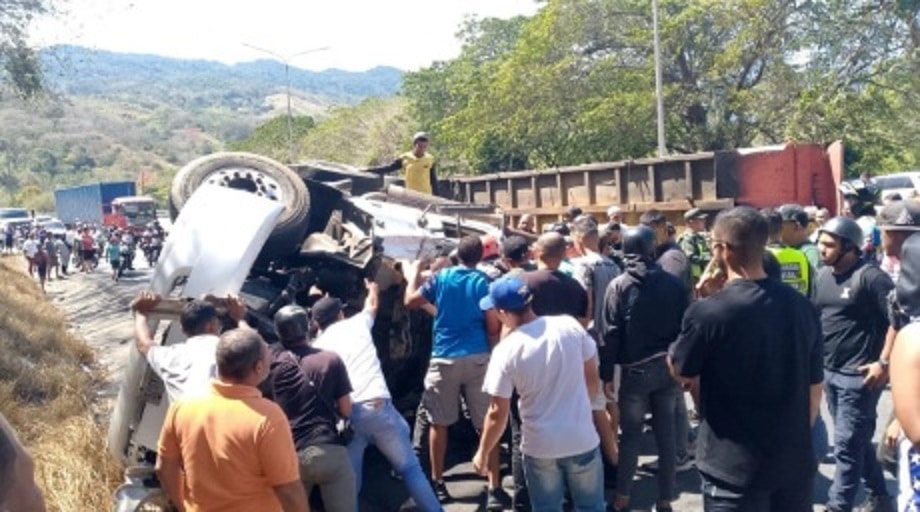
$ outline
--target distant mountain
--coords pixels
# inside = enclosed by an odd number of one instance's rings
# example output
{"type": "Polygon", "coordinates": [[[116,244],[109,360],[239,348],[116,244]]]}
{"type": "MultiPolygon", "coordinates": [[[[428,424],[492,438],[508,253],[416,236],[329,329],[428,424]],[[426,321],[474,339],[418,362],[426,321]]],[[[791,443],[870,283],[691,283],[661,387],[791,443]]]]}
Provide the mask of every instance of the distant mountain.
{"type": "MultiPolygon", "coordinates": [[[[266,99],[275,94],[283,93],[286,85],[284,64],[276,61],[265,60],[229,65],[213,61],[180,59],[149,55],[119,53],[66,45],[42,49],[41,56],[46,76],[53,90],[72,96],[91,96],[122,99],[136,99],[146,97],[182,107],[225,107],[253,113],[265,113],[266,99]]],[[[378,67],[362,72],[352,72],[334,69],[317,72],[290,67],[290,77],[293,95],[314,100],[318,104],[351,104],[367,97],[393,95],[401,86],[403,72],[393,67],[378,67]]]]}

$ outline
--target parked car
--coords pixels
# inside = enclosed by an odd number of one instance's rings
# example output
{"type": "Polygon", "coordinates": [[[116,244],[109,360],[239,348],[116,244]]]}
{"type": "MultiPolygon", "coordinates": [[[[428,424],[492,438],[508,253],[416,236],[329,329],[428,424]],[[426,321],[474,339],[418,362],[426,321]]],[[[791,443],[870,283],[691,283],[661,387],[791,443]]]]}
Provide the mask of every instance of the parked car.
{"type": "Polygon", "coordinates": [[[880,175],[873,178],[873,182],[881,189],[881,196],[883,200],[888,196],[895,193],[899,194],[904,199],[909,199],[915,197],[920,196],[920,171],[914,171],[912,172],[895,173],[884,175],[880,175]]]}

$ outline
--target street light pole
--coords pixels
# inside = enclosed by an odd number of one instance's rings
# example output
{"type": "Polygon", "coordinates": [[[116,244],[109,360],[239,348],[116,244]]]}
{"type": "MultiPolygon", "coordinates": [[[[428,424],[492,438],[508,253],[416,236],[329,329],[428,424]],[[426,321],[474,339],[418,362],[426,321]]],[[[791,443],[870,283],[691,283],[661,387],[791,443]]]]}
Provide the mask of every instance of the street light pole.
{"type": "Polygon", "coordinates": [[[287,131],[288,135],[289,162],[293,164],[295,157],[293,134],[293,120],[291,98],[290,61],[296,57],[312,53],[328,50],[329,46],[314,48],[288,55],[283,55],[276,52],[252,45],[247,43],[243,43],[244,46],[267,54],[279,60],[284,64],[286,88],[287,131]]]}
{"type": "Polygon", "coordinates": [[[656,91],[658,154],[659,157],[664,157],[667,153],[665,136],[664,115],[663,83],[660,44],[659,17],[658,0],[652,0],[653,18],[654,46],[655,76],[655,87],[656,91]]]}

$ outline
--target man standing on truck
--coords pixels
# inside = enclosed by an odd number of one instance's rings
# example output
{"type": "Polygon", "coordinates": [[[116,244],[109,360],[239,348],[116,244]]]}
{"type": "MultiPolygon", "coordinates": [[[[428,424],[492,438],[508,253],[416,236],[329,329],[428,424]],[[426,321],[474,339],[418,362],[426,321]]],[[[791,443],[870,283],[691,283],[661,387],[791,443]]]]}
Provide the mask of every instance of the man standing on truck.
{"type": "Polygon", "coordinates": [[[425,132],[418,132],[413,137],[413,149],[401,155],[389,165],[367,169],[367,173],[386,174],[402,169],[404,176],[406,189],[435,196],[438,190],[434,156],[427,152],[429,141],[429,135],[425,132]]]}
{"type": "Polygon", "coordinates": [[[694,284],[697,282],[711,259],[711,255],[707,238],[705,235],[706,221],[708,217],[707,213],[698,208],[692,208],[685,213],[684,217],[686,224],[686,230],[681,236],[677,242],[687,257],[690,265],[691,278],[694,284]]]}

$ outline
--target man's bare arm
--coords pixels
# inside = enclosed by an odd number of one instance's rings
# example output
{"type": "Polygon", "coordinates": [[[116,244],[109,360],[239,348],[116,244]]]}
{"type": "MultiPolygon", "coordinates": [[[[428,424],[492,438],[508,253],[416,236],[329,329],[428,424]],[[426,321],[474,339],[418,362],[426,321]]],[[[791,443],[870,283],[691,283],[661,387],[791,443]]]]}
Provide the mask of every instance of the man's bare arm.
{"type": "Polygon", "coordinates": [[[485,312],[485,322],[487,338],[491,346],[494,346],[498,343],[502,336],[503,329],[503,325],[497,313],[493,308],[485,312]]]}
{"type": "Polygon", "coordinates": [[[407,278],[408,284],[406,289],[404,302],[407,309],[418,309],[430,303],[423,295],[420,289],[422,282],[420,268],[421,262],[414,262],[408,265],[407,272],[407,278]]]}
{"type": "Polygon", "coordinates": [[[369,314],[375,318],[379,308],[379,287],[376,282],[365,279],[365,283],[367,290],[367,294],[364,306],[364,312],[369,314]]]}
{"type": "Polygon", "coordinates": [[[350,418],[352,413],[352,402],[350,397],[351,396],[347,394],[339,398],[336,402],[337,411],[340,417],[345,418],[350,418]]]}
{"type": "Polygon", "coordinates": [[[161,455],[157,458],[156,467],[157,475],[166,493],[170,500],[180,512],[184,512],[184,497],[181,459],[177,458],[166,458],[161,455]]]}
{"type": "Polygon", "coordinates": [[[810,408],[809,412],[810,424],[814,425],[820,412],[820,405],[823,394],[823,383],[819,383],[810,385],[810,397],[809,404],[810,408]]]}
{"type": "Polygon", "coordinates": [[[920,447],[920,324],[912,324],[903,328],[898,334],[892,351],[891,368],[891,387],[895,413],[906,438],[916,447],[920,447]]]}
{"type": "Polygon", "coordinates": [[[488,455],[497,445],[506,428],[510,409],[510,399],[501,397],[493,396],[491,399],[490,406],[485,418],[483,430],[481,435],[479,447],[473,459],[474,468],[479,474],[486,475],[488,471],[487,464],[488,455]]]}
{"type": "Polygon", "coordinates": [[[593,401],[594,397],[598,394],[599,378],[597,355],[584,362],[584,377],[588,392],[589,400],[593,401]]]}
{"type": "Polygon", "coordinates": [[[149,319],[147,314],[160,300],[160,296],[148,291],[143,291],[131,302],[131,308],[134,312],[135,316],[134,321],[134,331],[135,345],[139,353],[145,356],[151,347],[157,344],[153,337],[149,324],[149,319]]]}
{"type": "Polygon", "coordinates": [[[283,512],[309,512],[309,505],[303,484],[298,480],[285,484],[273,487],[273,490],[279,502],[281,503],[283,512]]]}

